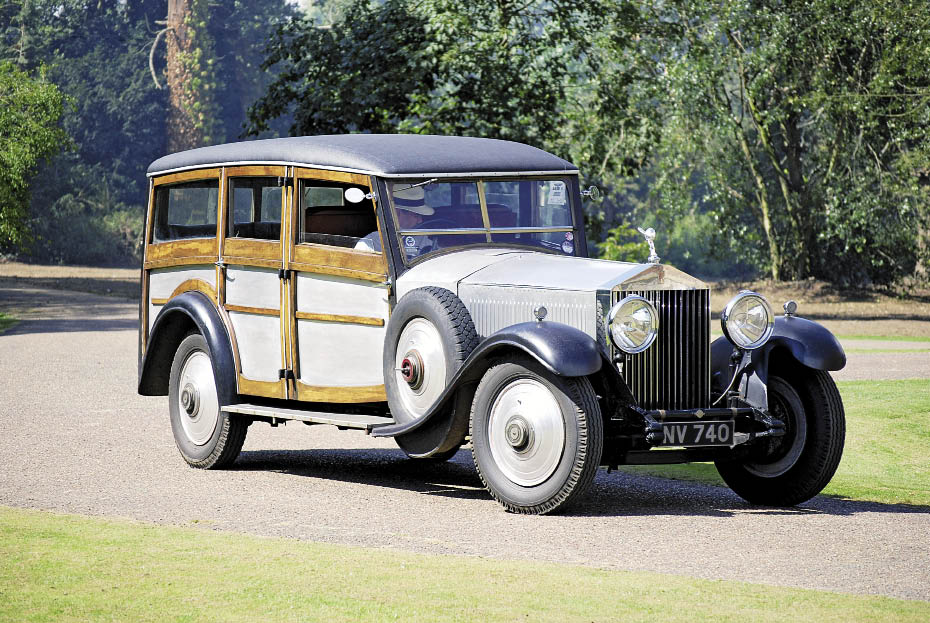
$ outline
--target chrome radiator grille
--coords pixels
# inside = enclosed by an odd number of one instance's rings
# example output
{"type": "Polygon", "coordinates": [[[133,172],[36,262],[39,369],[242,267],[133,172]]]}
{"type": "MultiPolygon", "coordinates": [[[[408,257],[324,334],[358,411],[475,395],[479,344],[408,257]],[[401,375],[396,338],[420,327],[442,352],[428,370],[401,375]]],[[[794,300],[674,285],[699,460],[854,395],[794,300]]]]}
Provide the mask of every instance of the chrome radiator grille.
{"type": "Polygon", "coordinates": [[[630,294],[638,294],[653,303],[659,313],[659,330],[655,343],[643,353],[623,356],[623,375],[634,396],[642,407],[650,410],[703,408],[710,407],[710,291],[706,289],[692,290],[658,290],[613,292],[613,303],[630,294]]]}

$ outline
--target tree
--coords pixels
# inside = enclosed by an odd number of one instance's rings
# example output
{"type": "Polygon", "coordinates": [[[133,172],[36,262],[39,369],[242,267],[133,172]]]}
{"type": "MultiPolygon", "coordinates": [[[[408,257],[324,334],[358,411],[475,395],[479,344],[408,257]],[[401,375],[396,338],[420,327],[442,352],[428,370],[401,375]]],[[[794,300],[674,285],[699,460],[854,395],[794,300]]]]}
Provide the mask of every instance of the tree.
{"type": "Polygon", "coordinates": [[[920,172],[928,169],[930,109],[930,82],[924,70],[930,60],[930,16],[919,3],[903,0],[879,4],[842,0],[757,1],[733,0],[723,3],[683,0],[643,5],[657,36],[646,43],[661,66],[663,134],[655,156],[661,175],[656,182],[671,204],[690,205],[695,200],[681,189],[703,190],[699,200],[713,212],[731,246],[754,257],[777,280],[816,276],[835,281],[889,281],[912,272],[918,260],[916,235],[921,220],[920,172]]]}
{"type": "Polygon", "coordinates": [[[335,132],[404,132],[476,135],[516,140],[546,147],[560,139],[562,125],[559,109],[587,37],[586,30],[598,14],[599,2],[558,0],[548,1],[482,0],[475,2],[388,0],[381,5],[355,0],[326,28],[309,16],[291,21],[271,40],[265,69],[278,69],[278,77],[250,110],[250,133],[261,132],[272,119],[294,112],[293,135],[335,132]]]}
{"type": "Polygon", "coordinates": [[[7,61],[0,63],[0,248],[15,249],[22,247],[29,239],[26,223],[30,197],[29,181],[39,164],[68,146],[68,137],[59,125],[65,101],[64,97],[55,85],[48,82],[41,76],[36,80],[7,61]]]}
{"type": "Polygon", "coordinates": [[[167,27],[167,66],[166,71],[169,100],[167,124],[167,151],[174,152],[222,141],[221,129],[218,122],[219,108],[217,101],[218,83],[215,64],[214,40],[208,28],[209,16],[208,0],[168,0],[167,27]]]}

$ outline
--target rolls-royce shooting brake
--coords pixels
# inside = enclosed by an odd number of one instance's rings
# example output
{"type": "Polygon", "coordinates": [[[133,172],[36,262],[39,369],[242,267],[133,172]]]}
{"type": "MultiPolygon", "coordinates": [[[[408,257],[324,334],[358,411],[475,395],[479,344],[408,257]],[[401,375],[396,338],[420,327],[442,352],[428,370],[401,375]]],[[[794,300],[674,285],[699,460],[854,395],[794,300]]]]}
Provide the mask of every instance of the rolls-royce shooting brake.
{"type": "Polygon", "coordinates": [[[833,476],[843,451],[845,424],[842,402],[829,372],[843,367],[847,358],[835,337],[822,326],[799,316],[793,301],[777,317],[763,294],[741,291],[720,311],[721,336],[713,341],[709,285],[661,262],[653,247],[654,230],[643,230],[652,252],[641,264],[590,259],[581,204],[594,190],[581,188],[578,169],[561,158],[527,145],[490,139],[411,135],[347,135],[272,139],[207,147],[165,156],[151,164],[140,313],[138,393],[167,396],[172,430],[182,457],[195,468],[221,468],[235,461],[251,424],[293,421],[365,430],[373,436],[391,437],[412,460],[446,460],[468,442],[479,476],[492,497],[512,512],[548,514],[579,499],[600,466],[713,461],[727,485],[752,504],[796,505],[818,494],[833,476]]]}

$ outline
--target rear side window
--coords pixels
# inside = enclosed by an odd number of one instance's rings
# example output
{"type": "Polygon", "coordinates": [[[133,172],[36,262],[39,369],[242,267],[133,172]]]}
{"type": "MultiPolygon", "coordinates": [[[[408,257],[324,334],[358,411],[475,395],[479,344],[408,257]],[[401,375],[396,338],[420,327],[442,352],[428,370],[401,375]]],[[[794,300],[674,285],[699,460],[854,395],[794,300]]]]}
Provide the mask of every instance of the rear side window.
{"type": "Polygon", "coordinates": [[[299,192],[299,213],[300,223],[297,242],[329,245],[364,251],[381,253],[381,249],[373,202],[366,196],[369,189],[353,184],[330,181],[305,179],[300,181],[299,192]],[[346,192],[353,188],[357,196],[354,203],[350,199],[346,199],[346,192]]]}
{"type": "Polygon", "coordinates": [[[283,188],[276,177],[230,177],[228,195],[230,206],[229,230],[226,236],[280,241],[283,188]]]}
{"type": "Polygon", "coordinates": [[[216,236],[216,222],[219,188],[219,179],[213,179],[157,186],[155,190],[155,201],[153,242],[162,242],[192,238],[207,238],[216,236]]]}

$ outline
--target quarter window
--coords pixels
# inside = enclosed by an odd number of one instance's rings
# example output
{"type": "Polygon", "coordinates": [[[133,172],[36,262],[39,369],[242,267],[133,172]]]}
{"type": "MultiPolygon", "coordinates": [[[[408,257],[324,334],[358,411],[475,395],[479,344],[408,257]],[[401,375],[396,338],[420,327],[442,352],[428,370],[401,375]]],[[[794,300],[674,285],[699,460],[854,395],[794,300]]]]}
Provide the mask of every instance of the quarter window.
{"type": "Polygon", "coordinates": [[[163,242],[182,239],[215,237],[219,186],[219,179],[213,179],[156,186],[155,193],[155,204],[153,242],[163,242]]]}

